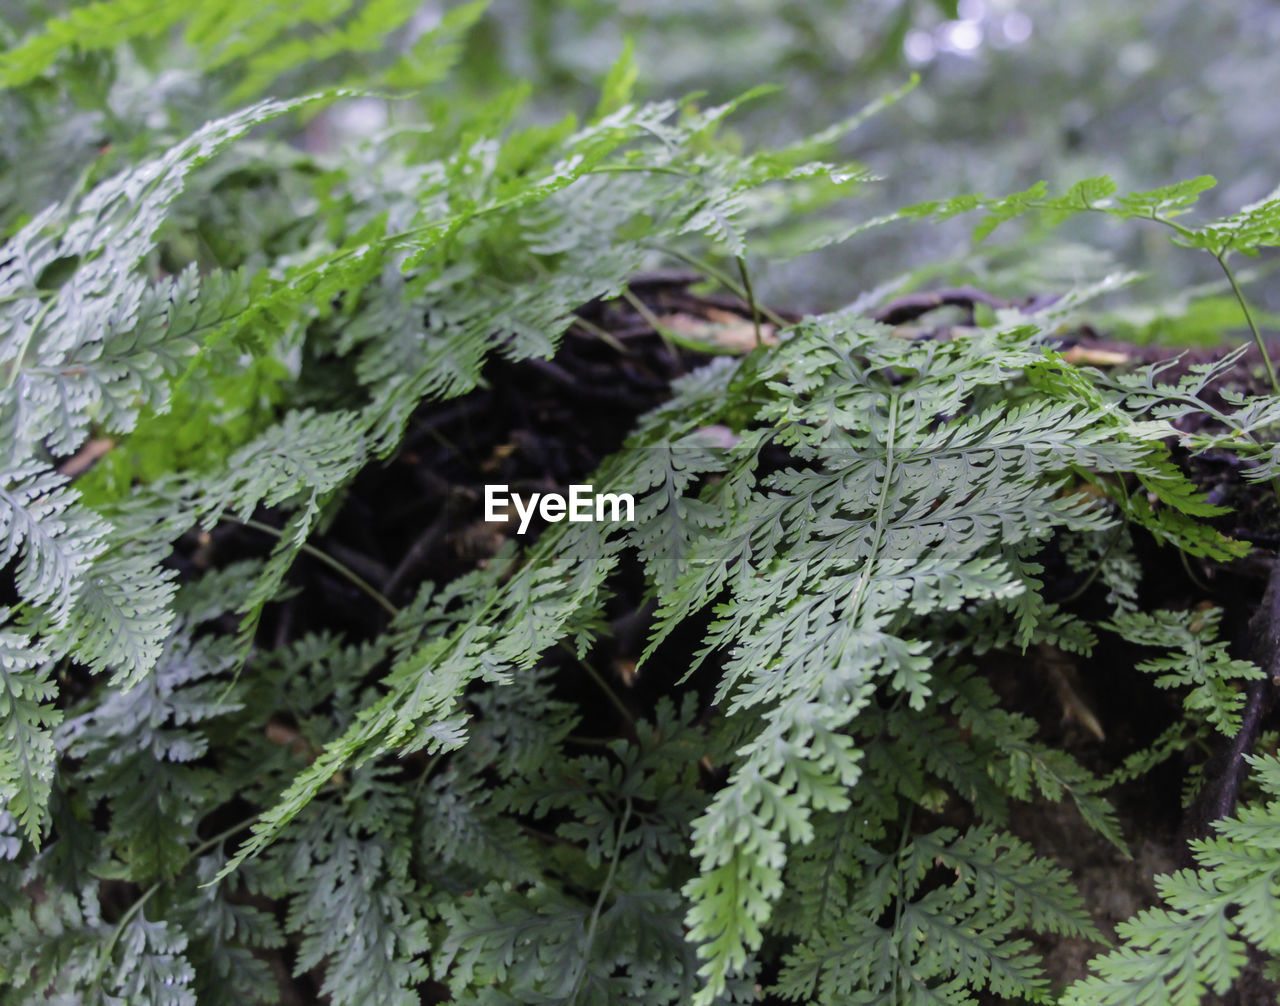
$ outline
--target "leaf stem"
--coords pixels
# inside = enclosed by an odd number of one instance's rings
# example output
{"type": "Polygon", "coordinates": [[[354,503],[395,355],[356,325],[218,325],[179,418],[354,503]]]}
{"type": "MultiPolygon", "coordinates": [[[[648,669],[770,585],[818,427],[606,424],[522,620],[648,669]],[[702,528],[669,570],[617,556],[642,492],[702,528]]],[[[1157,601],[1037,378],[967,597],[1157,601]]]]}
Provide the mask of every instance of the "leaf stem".
{"type": "Polygon", "coordinates": [[[247,828],[253,823],[254,818],[250,817],[200,843],[193,847],[172,877],[154,883],[136,899],[122,915],[113,930],[104,948],[90,987],[97,987],[104,971],[110,962],[114,948],[128,923],[144,907],[148,900],[164,886],[178,876],[193,859],[247,828]]]}
{"type": "Polygon", "coordinates": [[[588,169],[587,174],[650,173],[664,174],[687,178],[693,178],[697,177],[696,173],[670,166],[664,165],[629,164],[601,164],[588,169]]]}
{"type": "Polygon", "coordinates": [[[893,996],[894,1006],[898,1006],[902,994],[908,989],[911,977],[900,955],[901,946],[897,941],[901,938],[902,918],[906,901],[906,876],[902,862],[911,834],[912,821],[915,807],[913,803],[908,803],[896,856],[897,889],[895,902],[893,935],[895,942],[892,947],[895,960],[895,968],[898,980],[894,983],[893,996]]]}
{"type": "MultiPolygon", "coordinates": [[[[1260,352],[1273,392],[1280,396],[1280,381],[1266,346],[1247,302],[1233,271],[1225,261],[1229,248],[1225,245],[1221,248],[1209,247],[1205,248],[1216,260],[1224,273],[1241,308],[1251,333],[1252,337],[1260,352]]],[[[1195,232],[1167,216],[1152,211],[1147,219],[1172,229],[1178,236],[1189,239],[1195,237],[1195,232]]],[[[1105,212],[1101,207],[1090,205],[1084,208],[1090,211],[1105,212]]]]}
{"type": "Polygon", "coordinates": [[[4,390],[8,391],[16,382],[22,370],[22,362],[36,334],[39,330],[46,316],[55,302],[52,298],[45,301],[33,320],[24,337],[18,352],[13,359],[11,371],[6,382],[4,390]]]}
{"type": "Polygon", "coordinates": [[[627,346],[606,330],[582,317],[575,315],[572,323],[594,336],[602,342],[622,355],[630,355],[630,351],[627,346]]]}
{"type": "Polygon", "coordinates": [[[1225,253],[1214,250],[1213,254],[1226,276],[1248,324],[1253,339],[1258,348],[1274,393],[1280,396],[1280,383],[1272,360],[1247,302],[1232,270],[1226,262],[1225,253]]]}
{"type": "MultiPolygon", "coordinates": [[[[649,245],[662,253],[680,260],[718,282],[726,289],[743,300],[749,301],[748,292],[727,273],[708,261],[700,258],[676,247],[662,244],[649,245]]],[[[781,329],[790,326],[791,322],[774,312],[766,305],[758,305],[764,317],[781,329]]]]}
{"type": "Polygon", "coordinates": [[[652,311],[628,288],[623,287],[622,296],[661,339],[672,359],[678,365],[681,359],[675,347],[679,345],[693,351],[705,351],[707,347],[692,340],[679,336],[662,323],[652,311]]]}
{"type": "Polygon", "coordinates": [[[746,298],[751,310],[755,337],[756,348],[760,347],[763,343],[761,332],[760,313],[754,294],[746,262],[744,256],[738,256],[736,260],[746,294],[746,298]]]}
{"type": "Polygon", "coordinates": [[[571,646],[563,640],[559,644],[560,648],[574,657],[579,664],[588,674],[602,691],[632,729],[635,727],[635,717],[621,700],[602,675],[586,660],[578,656],[571,646]]]}
{"type": "MultiPolygon", "coordinates": [[[[400,609],[386,598],[383,594],[348,567],[321,550],[304,541],[300,546],[301,550],[322,563],[347,580],[373,600],[393,618],[399,615],[400,609]]],[[[284,538],[281,530],[270,525],[251,519],[235,519],[242,525],[274,536],[278,539],[284,538]]]]}
{"type": "Polygon", "coordinates": [[[872,541],[860,572],[858,582],[849,609],[849,619],[855,623],[859,619],[867,585],[877,561],[885,530],[887,501],[896,475],[895,445],[898,417],[899,395],[891,392],[886,443],[885,473],[878,502],[872,541]]]}
{"type": "Polygon", "coordinates": [[[576,1004],[590,960],[590,954],[604,903],[612,887],[621,856],[623,840],[632,810],[631,798],[627,797],[625,805],[625,810],[618,828],[612,857],[609,869],[592,911],[585,937],[581,962],[571,994],[568,999],[569,1006],[576,1004]]]}

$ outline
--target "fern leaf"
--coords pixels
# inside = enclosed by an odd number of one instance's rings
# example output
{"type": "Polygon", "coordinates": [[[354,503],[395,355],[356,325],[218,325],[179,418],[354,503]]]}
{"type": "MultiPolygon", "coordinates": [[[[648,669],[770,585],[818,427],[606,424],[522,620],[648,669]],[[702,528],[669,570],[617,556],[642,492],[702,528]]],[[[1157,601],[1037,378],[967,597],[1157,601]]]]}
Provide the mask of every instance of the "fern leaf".
{"type": "Polygon", "coordinates": [[[52,703],[56,691],[49,677],[50,668],[47,656],[31,638],[6,628],[10,613],[8,609],[0,609],[0,729],[5,741],[0,747],[0,800],[30,841],[37,842],[46,821],[46,807],[54,773],[55,751],[51,731],[60,721],[61,715],[52,703]]]}
{"type": "Polygon", "coordinates": [[[45,611],[54,626],[65,624],[88,568],[105,547],[106,524],[75,506],[76,493],[67,487],[67,479],[32,462],[5,471],[6,484],[0,485],[0,564],[18,557],[16,585],[22,600],[45,611]]]}
{"type": "Polygon", "coordinates": [[[1170,655],[1146,660],[1136,665],[1139,670],[1156,676],[1155,685],[1162,688],[1188,688],[1183,701],[1189,713],[1198,714],[1224,734],[1231,736],[1238,732],[1244,697],[1233,685],[1231,681],[1256,679],[1265,676],[1261,670],[1248,661],[1229,658],[1227,642],[1215,641],[1222,611],[1215,608],[1194,612],[1157,611],[1153,612],[1132,612],[1118,616],[1108,627],[1119,633],[1128,641],[1142,645],[1167,647],[1176,651],[1170,655]]]}
{"type": "Polygon", "coordinates": [[[1070,986],[1062,1002],[1068,1006],[1115,1004],[1195,1006],[1209,990],[1223,995],[1247,960],[1246,942],[1269,954],[1280,952],[1280,931],[1275,926],[1277,892],[1280,888],[1280,766],[1273,756],[1247,756],[1265,798],[1242,808],[1232,817],[1215,823],[1215,836],[1191,843],[1197,867],[1156,879],[1158,890],[1167,907],[1149,908],[1117,927],[1122,946],[1090,963],[1095,974],[1070,986]]]}

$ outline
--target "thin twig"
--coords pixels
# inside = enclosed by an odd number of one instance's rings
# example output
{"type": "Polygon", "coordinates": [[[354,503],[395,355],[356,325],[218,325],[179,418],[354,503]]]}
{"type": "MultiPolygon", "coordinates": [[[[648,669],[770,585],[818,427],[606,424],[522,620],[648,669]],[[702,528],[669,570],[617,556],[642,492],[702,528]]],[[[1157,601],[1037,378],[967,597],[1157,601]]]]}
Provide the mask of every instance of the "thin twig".
{"type": "MultiPolygon", "coordinates": [[[[720,283],[723,287],[745,302],[747,301],[747,293],[730,275],[709,262],[692,255],[676,247],[658,244],[653,246],[656,250],[681,260],[720,283]]],[[[788,327],[793,323],[775,312],[765,305],[760,305],[761,313],[779,329],[788,327]]]]}
{"type": "Polygon", "coordinates": [[[756,349],[763,344],[760,321],[760,311],[755,298],[746,262],[744,256],[737,256],[737,263],[746,295],[751,311],[754,330],[756,349]]]}
{"type": "Polygon", "coordinates": [[[612,334],[603,328],[575,314],[572,324],[589,333],[619,353],[625,355],[630,355],[630,351],[627,346],[620,341],[612,334]]]}
{"type": "Polygon", "coordinates": [[[1195,586],[1207,594],[1213,594],[1213,588],[1201,580],[1192,569],[1187,553],[1179,548],[1178,552],[1181,562],[1188,577],[1195,586]]]}
{"type": "Polygon", "coordinates": [[[663,342],[674,362],[679,366],[681,361],[676,345],[685,343],[685,348],[690,348],[696,351],[705,348],[696,345],[675,333],[662,323],[652,311],[629,289],[624,288],[621,295],[655,332],[663,342]]]}
{"type": "Polygon", "coordinates": [[[584,942],[581,965],[576,976],[571,994],[568,999],[570,1006],[576,1003],[590,960],[590,955],[603,905],[611,889],[621,857],[624,837],[632,810],[631,798],[626,799],[624,813],[618,828],[609,869],[590,916],[584,942]]]}
{"type": "Polygon", "coordinates": [[[1214,252],[1215,258],[1226,275],[1235,296],[1244,314],[1254,341],[1258,348],[1274,394],[1280,395],[1280,382],[1267,348],[1254,319],[1251,311],[1233,272],[1227,264],[1223,253],[1214,252]]]}
{"type": "MultiPolygon", "coordinates": [[[[900,931],[902,917],[906,902],[905,890],[906,878],[902,866],[902,859],[910,837],[914,808],[914,804],[908,804],[896,857],[896,869],[898,879],[894,917],[894,931],[895,938],[900,931]]],[[[905,989],[910,977],[903,967],[904,962],[899,959],[897,970],[898,981],[895,982],[893,1002],[896,1006],[900,1001],[900,995],[905,989]]]]}
{"type": "MultiPolygon", "coordinates": [[[[384,595],[352,570],[326,553],[304,541],[299,549],[316,559],[346,579],[382,607],[393,618],[399,615],[400,609],[389,601],[384,595]]],[[[272,535],[282,540],[284,536],[280,529],[251,518],[236,521],[245,526],[272,535]]]]}
{"type": "Polygon", "coordinates": [[[382,586],[386,595],[394,594],[398,588],[445,536],[448,524],[453,515],[451,511],[450,500],[445,500],[443,512],[417,536],[406,552],[401,561],[382,586]]]}
{"type": "Polygon", "coordinates": [[[635,728],[635,717],[613,690],[601,674],[586,660],[578,656],[571,646],[562,640],[559,645],[561,649],[572,656],[577,662],[589,675],[605,694],[613,706],[618,710],[630,727],[635,728]]]}

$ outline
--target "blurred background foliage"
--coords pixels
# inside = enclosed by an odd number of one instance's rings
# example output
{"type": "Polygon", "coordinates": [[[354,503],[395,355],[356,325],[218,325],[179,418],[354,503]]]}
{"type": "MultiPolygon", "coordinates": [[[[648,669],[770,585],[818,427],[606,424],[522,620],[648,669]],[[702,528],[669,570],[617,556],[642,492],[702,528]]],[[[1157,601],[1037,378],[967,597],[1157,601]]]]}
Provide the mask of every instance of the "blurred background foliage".
{"type": "MultiPolygon", "coordinates": [[[[1224,214],[1269,192],[1280,179],[1274,96],[1280,92],[1280,5],[1268,0],[1128,0],[1123,4],[1085,4],[1054,0],[792,0],[788,3],[710,0],[492,0],[486,8],[410,0],[308,0],[305,5],[259,0],[245,4],[246,24],[198,24],[198,30],[224,36],[217,65],[186,63],[157,24],[153,48],[132,28],[131,58],[113,64],[88,49],[78,65],[59,69],[39,102],[29,89],[0,96],[0,226],[6,231],[42,203],[129,157],[131,137],[189,129],[255,82],[281,93],[347,80],[362,86],[433,86],[433,129],[465,121],[467,107],[505,94],[525,97],[529,119],[549,122],[594,108],[603,78],[629,39],[635,49],[639,97],[653,99],[701,93],[703,102],[721,102],[765,83],[775,91],[748,103],[734,116],[731,140],[749,148],[782,143],[845,117],[919,73],[920,83],[910,94],[843,139],[839,153],[868,165],[880,179],[820,213],[817,227],[838,230],[910,203],[973,191],[1000,195],[1045,179],[1053,192],[1089,175],[1111,174],[1123,192],[1213,173],[1220,185],[1201,200],[1204,214],[1224,214]],[[254,57],[253,33],[284,33],[323,52],[333,26],[309,23],[302,7],[367,21],[367,41],[313,63],[313,72],[272,80],[271,60],[254,57]],[[446,78],[414,63],[414,42],[450,15],[463,50],[460,63],[446,78]],[[40,118],[57,120],[58,134],[24,128],[40,118]]],[[[767,298],[797,308],[833,308],[864,294],[969,280],[1006,296],[1050,292],[1115,271],[1117,260],[1147,272],[1141,312],[1118,310],[1112,319],[1138,335],[1203,341],[1238,321],[1238,310],[1219,295],[1211,263],[1173,247],[1157,230],[1080,219],[1045,244],[1036,233],[1002,229],[999,240],[972,247],[968,220],[894,225],[868,231],[846,244],[789,260],[782,254],[813,235],[810,221],[759,244],[752,262],[767,298]],[[1211,298],[1188,312],[1188,290],[1211,298]]],[[[303,141],[314,148],[344,144],[353,135],[409,126],[414,114],[402,103],[359,98],[309,124],[303,141]]],[[[12,44],[67,4],[0,0],[0,33],[12,44]]],[[[1266,308],[1280,308],[1280,300],[1255,281],[1252,292],[1266,308]]],[[[146,2],[116,0],[143,17],[146,2]]],[[[1245,277],[1266,275],[1265,261],[1245,277]]]]}
{"type": "MultiPolygon", "coordinates": [[[[837,121],[918,71],[922,82],[908,97],[847,138],[843,152],[868,164],[883,180],[835,211],[862,220],[909,203],[973,190],[994,194],[1020,190],[1043,178],[1059,191],[1080,178],[1110,173],[1124,192],[1211,173],[1220,185],[1202,201],[1203,212],[1222,215],[1264,195],[1280,181],[1275,95],[1280,92],[1280,5],[1264,0],[1129,0],[1122,4],[1079,3],[1066,0],[885,0],[722,3],[717,0],[646,0],[618,5],[585,0],[494,0],[469,64],[475,74],[515,73],[538,82],[539,106],[550,113],[567,103],[582,106],[626,37],[634,40],[644,94],[662,98],[705,89],[709,100],[721,100],[761,83],[780,84],[779,92],[747,107],[734,121],[746,144],[775,142],[837,121]]],[[[1216,280],[1209,265],[1170,246],[1164,235],[1149,229],[1115,227],[1089,220],[1061,234],[1054,250],[1027,257],[1019,241],[971,250],[964,220],[949,228],[896,226],[769,270],[771,295],[809,306],[829,307],[922,266],[932,279],[975,279],[1009,293],[1032,292],[1089,279],[1114,267],[1076,239],[1102,247],[1151,273],[1147,296],[1172,297],[1191,283],[1216,280]]]]}

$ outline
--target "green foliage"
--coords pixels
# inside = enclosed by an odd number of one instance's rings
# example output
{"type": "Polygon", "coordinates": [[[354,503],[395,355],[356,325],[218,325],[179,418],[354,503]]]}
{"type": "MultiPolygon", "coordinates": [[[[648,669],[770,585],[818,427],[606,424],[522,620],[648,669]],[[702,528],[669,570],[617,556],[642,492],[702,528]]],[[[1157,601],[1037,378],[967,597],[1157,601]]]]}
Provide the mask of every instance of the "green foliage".
{"type": "Polygon", "coordinates": [[[1189,613],[1158,611],[1150,613],[1130,612],[1118,617],[1111,627],[1131,642],[1147,646],[1169,647],[1176,652],[1168,656],[1146,660],[1136,665],[1140,671],[1157,675],[1156,686],[1163,688],[1189,687],[1183,701],[1187,711],[1198,716],[1228,735],[1234,735],[1240,727],[1239,712],[1245,697],[1231,685],[1233,679],[1256,679],[1264,676],[1262,671],[1250,662],[1231,658],[1227,652],[1227,642],[1213,641],[1222,612],[1213,608],[1189,613]]]}
{"type": "Polygon", "coordinates": [[[778,991],[792,1001],[876,1002],[893,995],[905,1002],[959,1001],[964,989],[989,987],[1000,996],[1046,1000],[1043,978],[1038,980],[1036,960],[1027,941],[1009,938],[1018,929],[1100,938],[1068,885],[1066,872],[1047,865],[1021,840],[981,825],[960,836],[947,827],[903,842],[895,855],[885,856],[865,846],[855,856],[859,870],[851,877],[860,893],[839,908],[850,920],[833,931],[831,915],[819,919],[801,948],[786,960],[778,991]],[[926,874],[937,867],[952,872],[951,882],[924,890],[926,874]],[[871,922],[895,901],[903,905],[889,928],[871,922]],[[939,987],[924,984],[941,978],[939,987]]]}
{"type": "Polygon", "coordinates": [[[1191,843],[1197,867],[1157,878],[1157,887],[1166,907],[1147,909],[1119,927],[1120,947],[1093,962],[1094,975],[1073,985],[1062,1000],[1068,1006],[1092,1004],[1168,1004],[1184,1006],[1200,1003],[1207,992],[1226,993],[1247,959],[1248,944],[1272,956],[1280,950],[1277,905],[1280,870],[1280,761],[1269,756],[1249,758],[1261,796],[1229,818],[1215,822],[1215,836],[1191,843]]]}
{"type": "MultiPolygon", "coordinates": [[[[814,1003],[1052,1001],[1030,934],[1101,938],[1065,873],[1011,830],[1018,804],[1069,799],[1086,823],[1123,850],[1125,841],[1101,780],[1004,703],[978,668],[986,655],[1048,646],[1088,656],[1096,628],[1044,592],[1047,548],[1107,588],[1112,629],[1134,643],[1177,651],[1139,665],[1162,687],[1186,688],[1187,733],[1239,726],[1237,681],[1260,674],[1214,641],[1218,612],[1141,611],[1138,544],[1226,562],[1247,550],[1211,524],[1222,513],[1182,471],[1179,452],[1232,451],[1258,482],[1280,475],[1278,398],[1210,388],[1236,357],[1166,380],[1170,363],[1112,373],[1076,366],[1054,347],[1066,319],[1131,276],[1076,287],[1040,310],[1002,311],[945,339],[912,339],[853,308],[784,325],[776,343],[694,369],[600,469],[594,482],[640,498],[634,525],[562,523],[448,584],[426,581],[401,609],[346,569],[391,617],[384,633],[359,641],[334,632],[271,640],[258,630],[265,609],[291,595],[290,568],[340,510],[358,474],[395,455],[414,410],[479,387],[486,361],[552,357],[581,304],[618,297],[639,269],[703,255],[747,270],[757,233],[856,190],[870,173],[826,158],[862,115],[779,149],[745,152],[721,127],[743,102],[635,101],[636,65],[626,49],[590,118],[528,126],[522,89],[478,96],[434,91],[482,8],[469,4],[375,59],[418,4],[221,0],[195,11],[173,4],[88,4],[34,29],[0,59],[4,99],[52,112],[102,85],[108,107],[143,80],[170,114],[118,114],[113,147],[94,156],[30,123],[32,147],[61,149],[80,173],[46,201],[18,188],[6,195],[0,276],[0,563],[13,585],[0,611],[0,1002],[273,1002],[280,990],[259,952],[289,944],[293,966],[334,1003],[416,1003],[431,980],[463,1003],[736,1003],[768,993],[814,1003]],[[645,673],[688,625],[706,625],[696,656],[669,677],[712,676],[710,703],[673,684],[610,740],[577,732],[595,714],[558,690],[557,654],[591,657],[609,600],[636,560],[657,608],[645,673]],[[273,533],[260,557],[212,569],[178,540],[237,523],[273,533]],[[317,153],[289,146],[296,128],[373,101],[389,123],[317,153]],[[194,70],[195,108],[166,100],[162,82],[177,63],[194,70]],[[105,461],[73,480],[87,451],[111,441],[105,461]],[[1192,435],[1179,424],[1194,413],[1211,421],[1192,435]],[[422,91],[387,102],[378,89],[422,91]]],[[[1196,850],[1200,869],[1164,881],[1169,910],[1140,915],[1077,997],[1108,981],[1162,988],[1179,947],[1194,963],[1167,995],[1223,987],[1240,967],[1240,938],[1273,952],[1275,802],[1252,805],[1196,850]]],[[[1197,228],[1181,223],[1208,179],[1120,197],[1109,179],[1090,179],[1053,198],[1044,186],[994,200],[976,195],[903,209],[893,219],[938,219],[981,209],[977,238],[1029,214],[1056,224],[1085,210],[1165,224],[1177,242],[1225,258],[1274,244],[1275,199],[1197,228]]],[[[1172,734],[1123,768],[1135,776],[1169,750],[1172,734]]],[[[1260,759],[1259,786],[1280,794],[1273,760],[1260,759]]]]}

